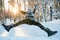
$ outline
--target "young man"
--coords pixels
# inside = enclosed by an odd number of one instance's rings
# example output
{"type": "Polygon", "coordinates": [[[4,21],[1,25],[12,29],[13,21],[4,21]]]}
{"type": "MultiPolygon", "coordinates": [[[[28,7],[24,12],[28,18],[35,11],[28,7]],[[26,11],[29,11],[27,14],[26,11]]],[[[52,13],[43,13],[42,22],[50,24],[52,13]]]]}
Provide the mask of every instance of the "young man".
{"type": "MultiPolygon", "coordinates": [[[[33,11],[31,12],[30,8],[29,10],[28,8],[28,12],[26,12],[26,19],[22,20],[23,21],[18,21],[17,23],[10,25],[8,25],[2,24],[7,31],[9,32],[10,29],[19,25],[24,24],[35,25],[42,29],[43,30],[49,35],[47,36],[51,36],[57,33],[57,31],[51,31],[50,29],[45,27],[41,24],[35,21],[34,20],[34,14],[36,10],[36,5],[33,7],[35,7],[33,11]]],[[[24,14],[25,12],[21,12],[24,14]]]]}

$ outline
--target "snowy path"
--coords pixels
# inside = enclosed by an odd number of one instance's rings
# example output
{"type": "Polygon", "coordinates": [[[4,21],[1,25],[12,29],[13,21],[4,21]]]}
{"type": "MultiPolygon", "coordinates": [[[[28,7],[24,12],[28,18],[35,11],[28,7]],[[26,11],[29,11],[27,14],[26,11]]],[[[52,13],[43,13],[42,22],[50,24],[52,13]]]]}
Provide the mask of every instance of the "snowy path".
{"type": "Polygon", "coordinates": [[[57,34],[50,37],[48,37],[46,32],[40,29],[39,27],[32,25],[23,24],[11,29],[10,32],[8,32],[4,29],[2,25],[0,25],[0,40],[60,40],[60,20],[53,20],[55,21],[48,22],[44,22],[42,23],[44,26],[49,28],[54,31],[55,30],[59,31],[58,32],[57,34]]]}

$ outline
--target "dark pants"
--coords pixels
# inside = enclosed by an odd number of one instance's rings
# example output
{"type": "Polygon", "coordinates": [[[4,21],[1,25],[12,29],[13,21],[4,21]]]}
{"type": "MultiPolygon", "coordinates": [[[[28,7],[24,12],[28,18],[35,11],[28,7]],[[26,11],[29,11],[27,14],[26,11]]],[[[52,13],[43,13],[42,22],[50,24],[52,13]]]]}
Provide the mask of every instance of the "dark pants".
{"type": "Polygon", "coordinates": [[[35,25],[42,29],[43,31],[45,27],[39,23],[33,20],[27,19],[24,20],[16,22],[18,23],[13,24],[13,26],[11,28],[15,27],[19,25],[24,24],[35,25]]]}

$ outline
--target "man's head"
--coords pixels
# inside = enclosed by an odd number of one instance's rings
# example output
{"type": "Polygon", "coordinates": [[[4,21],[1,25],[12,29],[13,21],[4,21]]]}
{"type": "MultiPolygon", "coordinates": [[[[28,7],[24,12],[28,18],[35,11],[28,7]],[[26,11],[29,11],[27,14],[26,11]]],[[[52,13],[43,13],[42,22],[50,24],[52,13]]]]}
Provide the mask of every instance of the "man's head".
{"type": "Polygon", "coordinates": [[[27,13],[31,13],[32,11],[32,9],[30,8],[28,8],[27,13]]]}

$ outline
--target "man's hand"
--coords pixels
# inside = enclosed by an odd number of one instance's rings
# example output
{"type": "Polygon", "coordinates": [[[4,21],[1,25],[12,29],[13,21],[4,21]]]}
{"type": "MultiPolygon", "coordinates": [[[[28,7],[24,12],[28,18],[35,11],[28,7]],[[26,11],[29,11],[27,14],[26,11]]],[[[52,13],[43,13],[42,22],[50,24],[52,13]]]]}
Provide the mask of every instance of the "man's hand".
{"type": "Polygon", "coordinates": [[[37,7],[36,3],[34,6],[35,10],[37,7]]]}

